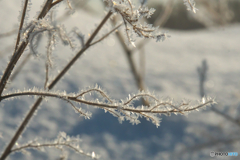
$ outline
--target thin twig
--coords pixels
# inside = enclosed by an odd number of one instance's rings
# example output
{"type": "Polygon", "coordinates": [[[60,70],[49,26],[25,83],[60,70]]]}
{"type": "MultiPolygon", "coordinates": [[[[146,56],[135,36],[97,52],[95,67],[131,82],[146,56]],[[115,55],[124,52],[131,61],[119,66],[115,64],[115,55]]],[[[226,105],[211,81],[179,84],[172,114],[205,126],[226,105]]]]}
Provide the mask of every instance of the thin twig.
{"type": "Polygon", "coordinates": [[[52,3],[51,7],[52,7],[58,4],[64,0],[57,0],[53,2],[52,3]]]}
{"type": "MultiPolygon", "coordinates": [[[[25,58],[24,58],[22,62],[19,62],[21,63],[17,66],[19,67],[16,67],[14,71],[10,77],[9,80],[11,82],[15,79],[20,72],[27,63],[28,61],[31,57],[32,53],[30,51],[25,58]]],[[[40,40],[42,36],[41,35],[37,37],[37,39],[36,44],[33,45],[38,46],[40,42],[40,40]]]]}
{"type": "MultiPolygon", "coordinates": [[[[155,26],[157,26],[162,27],[168,19],[170,16],[172,12],[173,8],[173,4],[174,0],[169,0],[165,8],[164,9],[163,13],[158,16],[153,24],[155,26]]],[[[136,44],[136,47],[132,48],[131,51],[134,52],[142,49],[142,47],[144,47],[149,41],[150,43],[150,39],[144,39],[142,40],[136,44]]]]}
{"type": "Polygon", "coordinates": [[[78,59],[85,51],[89,48],[92,41],[95,37],[102,27],[110,17],[112,14],[112,13],[110,10],[107,15],[106,15],[102,21],[96,29],[88,40],[85,45],[73,58],[66,66],[58,75],[52,82],[48,87],[49,90],[51,90],[55,85],[65,74],[70,68],[78,59]]]}
{"type": "Polygon", "coordinates": [[[93,155],[89,153],[84,152],[79,146],[80,139],[77,136],[76,138],[67,136],[67,135],[61,132],[60,132],[58,136],[55,140],[51,142],[39,143],[36,139],[27,143],[28,144],[21,145],[11,150],[12,153],[27,149],[32,149],[41,150],[41,148],[45,148],[46,147],[51,148],[49,147],[54,147],[61,150],[64,149],[61,147],[66,147],[71,149],[83,155],[90,157],[94,159],[96,159],[99,157],[95,155],[93,155]]]}
{"type": "MultiPolygon", "coordinates": [[[[16,148],[15,147],[12,151],[11,149],[11,152],[21,151],[19,150],[27,149],[38,148],[51,147],[55,147],[64,146],[70,148],[76,152],[80,153],[91,158],[93,157],[90,155],[85,153],[77,148],[69,144],[58,142],[56,143],[51,143],[35,144],[30,144],[26,145],[16,148]]],[[[95,159],[97,158],[92,158],[94,159],[95,159]]]]}
{"type": "MultiPolygon", "coordinates": [[[[60,73],[52,82],[48,87],[48,90],[52,89],[55,85],[65,74],[76,61],[82,54],[85,50],[90,47],[90,44],[102,27],[110,17],[112,14],[112,13],[110,10],[107,14],[88,40],[85,45],[67,65],[60,73]]],[[[43,99],[43,97],[40,97],[34,104],[31,108],[27,115],[24,119],[22,123],[20,125],[18,129],[15,133],[13,137],[5,150],[0,158],[0,160],[3,160],[9,155],[12,148],[24,130],[26,126],[34,114],[38,107],[41,103],[43,99]]],[[[11,67],[9,64],[6,71],[8,72],[4,74],[1,80],[0,87],[0,99],[2,98],[1,93],[2,95],[3,90],[5,87],[7,80],[10,75],[13,68],[15,64],[20,57],[22,55],[16,54],[14,54],[19,56],[12,62],[11,67]]],[[[51,5],[50,1],[53,2],[51,1],[53,0],[48,0],[45,5],[43,9],[43,10],[38,17],[41,18],[47,14],[47,10],[48,11],[52,8],[47,5],[53,6],[55,5],[51,5]]],[[[23,42],[21,46],[19,47],[20,53],[22,53],[27,45],[28,42],[23,42]]],[[[58,3],[60,2],[59,0],[58,3]]]]}
{"type": "Polygon", "coordinates": [[[26,13],[28,2],[28,0],[25,0],[25,2],[22,15],[20,25],[19,27],[17,39],[14,51],[15,53],[17,49],[20,41],[20,36],[23,24],[24,24],[24,21],[26,13]]]}
{"type": "MultiPolygon", "coordinates": [[[[21,43],[21,44],[14,53],[3,75],[0,82],[0,99],[6,85],[9,78],[16,64],[27,46],[29,41],[29,36],[32,32],[34,29],[34,27],[32,27],[29,32],[27,37],[26,40],[21,43]]],[[[30,120],[34,113],[37,108],[41,102],[43,98],[41,97],[40,97],[29,111],[27,115],[15,133],[13,137],[5,149],[0,158],[0,160],[4,160],[9,155],[12,148],[26,127],[26,126],[30,120]]],[[[44,17],[47,13],[54,5],[52,5],[53,0],[47,0],[43,8],[38,17],[38,19],[40,19],[44,17]]]]}
{"type": "Polygon", "coordinates": [[[53,7],[63,1],[64,0],[56,0],[54,3],[53,0],[47,0],[41,12],[38,17],[38,19],[41,19],[46,16],[46,15],[52,7],[53,7]]]}
{"type": "Polygon", "coordinates": [[[35,103],[31,109],[30,108],[29,112],[17,130],[14,134],[13,138],[11,140],[5,149],[0,158],[0,160],[5,160],[7,157],[11,152],[12,147],[14,146],[17,141],[19,137],[22,133],[26,127],[35,111],[41,102],[43,98],[41,96],[35,103]]]}
{"type": "Polygon", "coordinates": [[[109,32],[106,34],[101,38],[90,44],[91,46],[96,44],[97,43],[101,41],[107,37],[112,33],[116,31],[123,23],[121,23],[115,27],[109,32]]]}
{"type": "Polygon", "coordinates": [[[111,103],[113,103],[109,96],[101,90],[96,88],[92,88],[94,89],[90,89],[81,93],[82,94],[79,94],[75,97],[77,98],[81,96],[81,97],[88,93],[93,92],[98,92],[99,93],[111,103]]]}
{"type": "Polygon", "coordinates": [[[31,57],[31,53],[28,53],[27,55],[19,65],[13,73],[10,78],[10,81],[13,81],[22,69],[26,64],[27,62],[31,57]]]}
{"type": "MultiPolygon", "coordinates": [[[[121,32],[116,32],[117,37],[119,40],[122,47],[123,48],[130,66],[132,73],[136,82],[137,86],[141,91],[145,91],[145,87],[144,86],[143,81],[137,70],[135,63],[132,56],[132,53],[128,48],[124,41],[123,36],[119,33],[121,32]]],[[[143,101],[144,105],[149,106],[148,100],[147,102],[144,98],[143,101]]],[[[116,22],[112,21],[113,24],[116,22]]]]}
{"type": "MultiPolygon", "coordinates": [[[[146,109],[142,109],[127,107],[121,107],[122,104],[116,104],[111,103],[111,104],[96,102],[80,99],[76,98],[79,96],[62,95],[58,93],[43,92],[27,91],[25,92],[14,93],[2,96],[0,100],[8,99],[13,97],[22,96],[33,96],[50,97],[59,98],[65,100],[70,100],[76,102],[85,104],[93,106],[110,108],[114,109],[118,109],[120,105],[121,109],[122,110],[137,113],[142,113],[140,112],[149,113],[156,113],[160,114],[167,113],[176,113],[187,112],[195,110],[197,110],[207,105],[213,104],[216,102],[212,99],[210,99],[204,103],[201,103],[193,107],[186,109],[179,110],[183,106],[189,105],[187,104],[182,104],[178,106],[175,106],[171,103],[167,102],[163,102],[154,106],[168,105],[172,107],[172,109],[168,110],[154,110],[151,108],[146,109]]],[[[152,95],[147,94],[144,96],[152,97],[152,95]]],[[[123,105],[126,105],[130,102],[126,101],[128,102],[124,102],[123,105]]]]}
{"type": "MultiPolygon", "coordinates": [[[[35,27],[33,25],[29,30],[28,34],[26,38],[17,49],[14,53],[12,57],[11,58],[10,62],[9,62],[7,67],[4,72],[2,78],[1,76],[0,85],[0,96],[1,96],[3,92],[11,74],[15,66],[19,59],[22,55],[29,42],[29,36],[33,31],[35,27]]],[[[51,5],[53,0],[47,0],[43,8],[38,17],[38,19],[40,19],[44,17],[47,13],[54,5],[51,5]]]]}

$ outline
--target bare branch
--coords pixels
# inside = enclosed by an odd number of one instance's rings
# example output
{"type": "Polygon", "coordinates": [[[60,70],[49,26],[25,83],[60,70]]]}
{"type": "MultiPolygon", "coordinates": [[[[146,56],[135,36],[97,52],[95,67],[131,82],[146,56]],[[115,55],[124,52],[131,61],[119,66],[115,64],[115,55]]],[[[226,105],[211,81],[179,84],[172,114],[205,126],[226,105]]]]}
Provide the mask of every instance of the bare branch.
{"type": "Polygon", "coordinates": [[[90,44],[90,46],[94,45],[99,42],[106,38],[112,33],[116,31],[117,31],[118,28],[122,26],[121,25],[124,23],[121,23],[115,27],[109,32],[106,34],[101,38],[90,44]]]}

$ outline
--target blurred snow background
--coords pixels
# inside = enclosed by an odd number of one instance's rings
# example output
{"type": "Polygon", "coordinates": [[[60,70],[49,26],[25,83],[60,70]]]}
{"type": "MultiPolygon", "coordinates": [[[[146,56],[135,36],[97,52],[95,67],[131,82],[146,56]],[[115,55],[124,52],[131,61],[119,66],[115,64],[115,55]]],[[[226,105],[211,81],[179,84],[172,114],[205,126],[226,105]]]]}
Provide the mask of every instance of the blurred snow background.
{"type": "MultiPolygon", "coordinates": [[[[119,125],[118,119],[100,109],[88,108],[93,114],[91,120],[86,120],[75,113],[71,106],[59,100],[50,99],[43,103],[27,129],[19,141],[20,144],[38,137],[48,140],[53,140],[59,132],[63,131],[72,136],[80,135],[82,148],[86,151],[100,154],[102,159],[108,160],[113,159],[119,160],[124,159],[130,160],[145,159],[210,159],[210,151],[236,152],[240,149],[239,136],[239,127],[207,109],[203,111],[191,113],[187,116],[175,115],[168,117],[162,116],[161,126],[157,128],[150,122],[143,119],[139,125],[132,125],[126,121],[119,125]],[[213,140],[217,141],[224,140],[224,142],[213,144],[213,140]],[[223,143],[232,139],[237,139],[227,143],[223,143]]],[[[235,23],[222,26],[217,26],[206,29],[185,31],[173,30],[164,28],[163,31],[168,30],[171,37],[163,42],[159,43],[152,41],[146,44],[144,50],[146,54],[146,68],[145,83],[148,90],[162,97],[171,97],[178,101],[184,99],[199,100],[199,82],[197,67],[201,65],[203,59],[207,60],[209,68],[206,86],[206,95],[215,97],[218,103],[217,108],[233,117],[239,117],[240,77],[240,67],[239,63],[240,57],[240,24],[235,23]]],[[[137,93],[138,91],[124,53],[116,37],[112,35],[86,52],[71,69],[55,88],[55,90],[65,90],[69,92],[75,92],[97,84],[115,99],[125,99],[129,93],[137,93]]],[[[35,98],[21,97],[23,98],[0,102],[0,115],[0,152],[4,149],[6,143],[8,143],[14,132],[29,108],[34,102],[35,98]]],[[[44,59],[46,39],[43,39],[38,50],[41,55],[37,58],[32,57],[14,81],[12,81],[5,93],[20,89],[36,87],[43,88],[45,76],[44,59]]],[[[88,35],[101,20],[103,16],[101,3],[92,0],[91,2],[60,23],[64,24],[69,33],[73,27],[78,27],[87,40],[88,35]],[[93,6],[92,10],[98,13],[85,11],[89,6],[93,6]]],[[[19,23],[18,15],[21,8],[21,1],[10,1],[2,0],[0,4],[0,33],[4,33],[18,27],[19,23]]],[[[80,48],[73,51],[60,43],[54,52],[54,60],[55,64],[52,73],[52,77],[58,73],[80,48]]],[[[16,39],[16,34],[0,39],[0,69],[4,72],[16,39]]],[[[19,153],[12,155],[10,159],[56,159],[60,156],[58,150],[51,149],[45,153],[33,151],[31,155],[26,156],[19,153]]],[[[43,1],[32,2],[28,23],[36,16],[36,11],[40,11],[43,1]]],[[[66,5],[62,4],[58,8],[56,19],[66,12],[66,5]]],[[[68,159],[89,159],[70,151],[68,159]]],[[[101,35],[111,28],[110,23],[103,28],[101,35]]],[[[138,53],[135,53],[136,62],[138,62],[138,53]]],[[[80,46],[79,41],[75,40],[75,45],[80,46]]],[[[231,160],[235,157],[226,157],[231,160]]],[[[28,49],[24,56],[30,51],[28,49]]]]}

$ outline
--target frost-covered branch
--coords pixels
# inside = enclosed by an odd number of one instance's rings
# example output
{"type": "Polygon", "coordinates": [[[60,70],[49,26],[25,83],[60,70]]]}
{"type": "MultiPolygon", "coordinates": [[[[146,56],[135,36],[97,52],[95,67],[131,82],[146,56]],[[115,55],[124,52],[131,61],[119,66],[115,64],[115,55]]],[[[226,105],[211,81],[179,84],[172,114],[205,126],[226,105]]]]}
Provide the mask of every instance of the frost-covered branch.
{"type": "Polygon", "coordinates": [[[24,22],[26,14],[28,4],[28,0],[25,0],[24,7],[23,8],[21,20],[18,32],[17,41],[16,42],[14,51],[16,51],[18,47],[20,40],[21,29],[22,29],[24,22]]]}
{"type": "MultiPolygon", "coordinates": [[[[36,36],[41,34],[46,31],[47,31],[49,36],[49,40],[47,48],[47,58],[48,58],[47,62],[51,65],[51,61],[49,56],[50,54],[54,49],[54,48],[56,41],[56,37],[58,36],[64,45],[68,45],[73,49],[74,47],[70,39],[66,33],[65,29],[63,25],[56,25],[51,23],[53,22],[48,22],[48,20],[46,19],[40,19],[42,20],[33,21],[24,29],[23,36],[26,40],[29,36],[29,45],[30,49],[34,55],[37,55],[37,51],[35,49],[34,41],[36,36]],[[29,30],[31,30],[31,28],[35,28],[34,29],[31,33],[32,34],[28,34],[29,30]]],[[[37,41],[38,43],[38,40],[37,41]]]]}
{"type": "Polygon", "coordinates": [[[141,92],[135,95],[131,95],[125,100],[118,101],[114,99],[110,99],[110,97],[103,91],[100,88],[96,87],[76,94],[68,94],[65,92],[50,92],[40,91],[36,89],[31,90],[27,91],[12,93],[2,96],[0,100],[8,99],[13,97],[22,96],[33,96],[52,97],[61,99],[71,104],[75,111],[76,111],[86,118],[91,118],[91,113],[85,111],[80,108],[78,108],[71,102],[93,106],[103,109],[108,112],[118,117],[120,122],[125,120],[129,120],[132,124],[136,124],[140,123],[139,118],[144,116],[147,120],[151,120],[157,127],[161,124],[158,115],[164,114],[169,115],[172,113],[178,114],[178,113],[182,114],[186,114],[192,111],[197,110],[206,106],[216,103],[213,99],[209,98],[205,98],[205,101],[202,101],[195,104],[188,102],[175,103],[171,99],[163,100],[158,98],[152,94],[148,93],[141,92]],[[94,100],[86,100],[84,95],[91,92],[100,93],[101,97],[106,101],[99,101],[98,99],[94,100]],[[132,105],[134,101],[138,100],[141,98],[148,98],[150,106],[141,106],[135,107],[132,105]]]}
{"type": "Polygon", "coordinates": [[[36,139],[25,144],[21,145],[20,145],[17,143],[15,148],[12,149],[11,152],[27,152],[26,149],[36,149],[34,150],[44,151],[44,148],[54,148],[59,149],[62,151],[66,149],[64,148],[68,148],[78,153],[91,158],[94,159],[98,159],[100,155],[96,155],[95,152],[89,153],[84,152],[80,147],[79,144],[81,140],[80,141],[79,137],[72,137],[68,136],[65,132],[60,132],[56,139],[53,141],[51,141],[43,143],[38,142],[38,140],[36,139]]]}
{"type": "MultiPolygon", "coordinates": [[[[9,63],[2,76],[0,82],[0,96],[1,96],[3,92],[11,74],[16,64],[22,55],[22,54],[27,46],[29,42],[30,34],[34,31],[34,27],[35,26],[31,25],[29,27],[28,33],[27,31],[25,38],[26,37],[19,45],[17,44],[18,46],[15,52],[15,49],[14,52],[9,63]]],[[[53,0],[47,0],[44,5],[39,15],[38,16],[37,20],[39,20],[45,17],[49,10],[54,6],[62,1],[63,0],[60,0],[53,2],[53,0]]],[[[21,17],[24,17],[25,12],[24,14],[24,11],[23,13],[21,17]]],[[[23,38],[22,36],[21,38],[23,38]]]]}
{"type": "Polygon", "coordinates": [[[198,10],[195,6],[195,1],[193,0],[183,0],[185,5],[187,6],[187,10],[189,10],[195,13],[196,13],[197,9],[198,10]]]}
{"type": "Polygon", "coordinates": [[[149,9],[145,6],[143,5],[138,6],[140,7],[133,6],[130,0],[114,1],[109,0],[107,1],[112,11],[113,12],[117,13],[122,17],[125,27],[127,38],[130,43],[134,46],[134,41],[132,33],[133,31],[138,37],[147,38],[152,38],[157,40],[157,41],[161,40],[163,35],[158,33],[158,28],[153,27],[151,24],[144,23],[143,25],[141,22],[140,22],[142,18],[150,18],[151,16],[155,11],[153,8],[149,9]]]}
{"type": "MultiPolygon", "coordinates": [[[[112,13],[113,12],[109,11],[98,26],[96,28],[87,41],[84,45],[84,46],[69,62],[65,67],[56,77],[47,87],[48,90],[51,90],[56,84],[65,74],[71,67],[79,58],[90,46],[91,43],[95,37],[112,14],[112,13]]],[[[43,100],[43,97],[39,97],[35,103],[33,105],[22,122],[4,151],[0,158],[0,160],[4,160],[10,153],[10,151],[22,133],[32,117],[34,113],[43,100]]],[[[29,33],[28,31],[26,41],[23,41],[18,50],[13,56],[6,70],[1,78],[0,85],[0,98],[1,100],[1,95],[5,87],[12,70],[28,44],[30,35],[33,31],[35,27],[35,25],[30,25],[30,26],[26,28],[30,28],[29,33]]],[[[46,14],[44,11],[48,11],[56,4],[52,5],[52,0],[47,0],[38,18],[39,19],[43,18],[46,14]]],[[[61,1],[56,1],[59,2],[61,1]]]]}

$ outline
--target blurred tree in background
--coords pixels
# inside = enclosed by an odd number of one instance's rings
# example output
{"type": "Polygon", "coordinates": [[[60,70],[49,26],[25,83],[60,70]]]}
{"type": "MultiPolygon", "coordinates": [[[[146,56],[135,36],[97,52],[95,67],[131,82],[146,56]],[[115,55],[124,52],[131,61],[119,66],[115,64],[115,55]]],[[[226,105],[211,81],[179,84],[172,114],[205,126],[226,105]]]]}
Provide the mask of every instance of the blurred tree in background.
{"type": "Polygon", "coordinates": [[[153,15],[151,19],[148,19],[150,23],[153,23],[158,16],[158,15],[163,13],[166,8],[166,6],[171,5],[169,11],[169,16],[165,23],[161,27],[167,28],[184,30],[195,29],[201,29],[210,27],[226,25],[232,23],[236,23],[240,22],[240,0],[195,0],[198,10],[195,14],[185,9],[187,8],[183,5],[182,0],[163,0],[161,1],[148,1],[150,7],[154,7],[156,10],[155,14],[153,15]]]}

